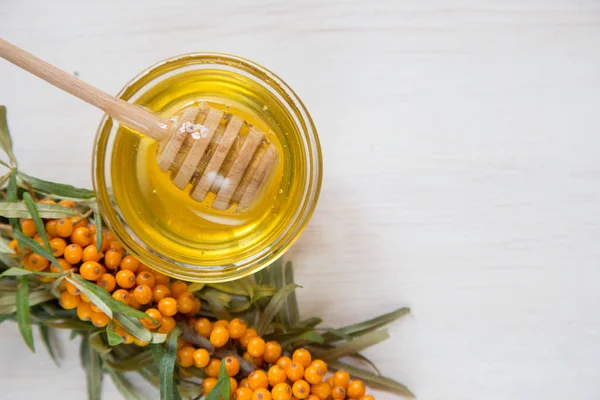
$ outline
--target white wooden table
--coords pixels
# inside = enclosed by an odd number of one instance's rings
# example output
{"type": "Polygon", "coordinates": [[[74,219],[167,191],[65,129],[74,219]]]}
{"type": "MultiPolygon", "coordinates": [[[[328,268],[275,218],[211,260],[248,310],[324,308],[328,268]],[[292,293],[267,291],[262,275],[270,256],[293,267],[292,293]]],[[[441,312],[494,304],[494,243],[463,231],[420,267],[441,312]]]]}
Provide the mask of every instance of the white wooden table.
{"type": "MultiPolygon", "coordinates": [[[[299,295],[304,315],[320,315],[334,327],[405,305],[411,306],[414,314],[391,328],[393,339],[366,352],[386,374],[406,383],[423,400],[561,399],[592,400],[600,399],[600,52],[600,2],[591,0],[557,0],[367,1],[363,0],[251,1],[162,1],[0,0],[0,36],[112,93],[145,67],[167,57],[190,51],[219,51],[240,54],[262,63],[288,81],[308,106],[316,122],[323,146],[325,169],[321,201],[308,230],[286,257],[295,262],[298,282],[304,285],[299,295]]],[[[6,104],[21,169],[41,177],[91,187],[90,156],[100,112],[4,62],[0,62],[0,103],[6,104]]],[[[0,325],[0,399],[57,398],[68,400],[85,398],[85,382],[78,364],[76,343],[62,343],[63,368],[55,368],[41,346],[35,355],[27,351],[13,323],[0,325]]],[[[120,398],[111,383],[105,383],[106,399],[120,398]]],[[[394,396],[379,394],[377,399],[390,399],[394,396]]]]}

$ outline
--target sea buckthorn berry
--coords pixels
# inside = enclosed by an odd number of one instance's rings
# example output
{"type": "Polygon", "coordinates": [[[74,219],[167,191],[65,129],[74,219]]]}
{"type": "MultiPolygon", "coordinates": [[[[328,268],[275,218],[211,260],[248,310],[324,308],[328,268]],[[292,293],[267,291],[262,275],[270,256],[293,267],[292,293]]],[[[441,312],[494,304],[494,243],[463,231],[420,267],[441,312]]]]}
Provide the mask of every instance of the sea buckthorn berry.
{"type": "Polygon", "coordinates": [[[325,382],[321,382],[311,386],[311,394],[313,394],[320,398],[321,400],[325,400],[331,395],[332,389],[330,385],[325,382]]]}
{"type": "Polygon", "coordinates": [[[45,198],[38,201],[36,202],[39,204],[52,204],[50,205],[57,204],[55,203],[57,202],[50,198],[45,198]]]}
{"type": "Polygon", "coordinates": [[[129,302],[128,306],[133,308],[137,310],[138,310],[143,306],[135,299],[134,289],[131,289],[129,292],[129,302]]]}
{"type": "Polygon", "coordinates": [[[317,359],[317,360],[312,361],[311,366],[315,366],[320,372],[321,376],[323,376],[324,377],[327,373],[328,371],[327,364],[322,360],[317,359]]]}
{"type": "Polygon", "coordinates": [[[292,390],[290,386],[286,383],[278,383],[278,384],[274,386],[271,392],[273,400],[290,400],[290,399],[292,395],[292,390]]]}
{"type": "Polygon", "coordinates": [[[49,244],[52,252],[55,257],[59,257],[62,256],[67,245],[65,240],[61,238],[55,238],[50,240],[49,244]]]}
{"type": "Polygon", "coordinates": [[[83,253],[82,258],[83,262],[92,261],[98,262],[102,257],[104,255],[101,253],[99,253],[95,245],[91,244],[89,245],[83,249],[83,253]]]}
{"type": "MultiPolygon", "coordinates": [[[[133,272],[129,270],[121,270],[115,275],[116,281],[119,286],[123,288],[128,289],[132,288],[135,284],[136,278],[133,272]]],[[[169,314],[172,315],[174,314],[169,314]]]]}
{"type": "Polygon", "coordinates": [[[229,334],[228,330],[224,327],[220,326],[216,326],[218,327],[214,327],[210,335],[210,341],[212,345],[216,347],[221,347],[228,343],[229,338],[229,334]]]}
{"type": "Polygon", "coordinates": [[[97,278],[96,284],[109,292],[112,292],[116,287],[116,281],[114,277],[110,274],[103,273],[98,279],[97,278]]]}
{"type": "Polygon", "coordinates": [[[124,256],[125,252],[125,250],[121,243],[114,239],[111,241],[107,235],[108,235],[108,233],[104,235],[103,241],[102,250],[111,250],[119,252],[124,256]]]}
{"type": "Polygon", "coordinates": [[[45,244],[43,240],[39,234],[36,234],[33,238],[33,240],[44,247],[45,247],[45,244]]]}
{"type": "Polygon", "coordinates": [[[173,281],[175,282],[171,283],[170,289],[173,297],[177,298],[178,297],[183,293],[188,291],[188,286],[185,282],[179,281],[173,281]]]}
{"type": "Polygon", "coordinates": [[[24,235],[31,238],[34,237],[37,232],[33,219],[23,219],[20,221],[21,229],[24,235]]]}
{"type": "Polygon", "coordinates": [[[156,284],[158,285],[160,285],[158,284],[167,286],[169,284],[170,280],[168,276],[158,272],[154,271],[153,273],[155,277],[156,284]]]}
{"type": "Polygon", "coordinates": [[[98,233],[97,232],[97,229],[95,224],[91,223],[90,222],[87,226],[87,227],[90,231],[91,232],[94,234],[98,233]]]}
{"type": "Polygon", "coordinates": [[[224,320],[219,320],[215,322],[214,321],[213,328],[218,327],[223,327],[227,328],[228,324],[228,321],[224,320]]]}
{"type": "Polygon", "coordinates": [[[202,349],[196,349],[193,354],[194,365],[198,368],[203,368],[207,366],[210,360],[210,355],[206,349],[200,348],[202,349]]]}
{"type": "Polygon", "coordinates": [[[306,381],[302,380],[299,380],[295,382],[294,381],[292,389],[293,395],[297,398],[301,400],[306,399],[310,394],[310,386],[306,381]]]}
{"type": "Polygon", "coordinates": [[[122,302],[127,305],[129,305],[130,301],[130,293],[123,289],[117,289],[112,295],[113,298],[122,302]]]}
{"type": "Polygon", "coordinates": [[[141,286],[137,286],[134,290],[134,297],[137,302],[142,305],[148,304],[152,299],[152,291],[149,286],[143,285],[139,285],[141,286]]]}
{"type": "Polygon", "coordinates": [[[165,286],[161,284],[157,284],[153,289],[153,298],[155,302],[159,302],[161,300],[166,297],[170,297],[171,293],[169,289],[165,286]]]}
{"type": "Polygon", "coordinates": [[[71,264],[75,264],[79,263],[82,259],[83,254],[83,250],[80,245],[74,244],[70,244],[65,248],[64,253],[64,259],[71,264]]]}
{"type": "Polygon", "coordinates": [[[249,386],[247,378],[242,379],[239,383],[239,387],[242,388],[249,388],[249,386]]]}
{"type": "Polygon", "coordinates": [[[86,218],[78,217],[72,217],[71,219],[73,226],[73,230],[74,230],[80,227],[86,227],[87,223],[87,219],[86,218]]]}
{"type": "Polygon", "coordinates": [[[268,373],[268,377],[269,385],[273,387],[278,384],[281,383],[285,382],[287,378],[285,370],[276,365],[274,365],[269,368],[268,373]]]}
{"type": "MultiPolygon", "coordinates": [[[[178,310],[178,307],[177,302],[174,298],[166,297],[161,300],[158,304],[158,309],[164,317],[165,316],[172,316],[176,314],[178,310]]],[[[125,271],[120,271],[123,272],[127,272],[125,271]]]]}
{"type": "Polygon", "coordinates": [[[144,264],[140,262],[139,268],[138,268],[137,272],[138,274],[142,272],[153,272],[153,270],[145,264],[144,264]]]}
{"type": "Polygon", "coordinates": [[[159,333],[163,333],[167,334],[171,332],[175,327],[176,326],[176,322],[172,317],[168,316],[163,316],[161,320],[161,325],[158,331],[159,333]]]}
{"type": "Polygon", "coordinates": [[[238,339],[242,337],[246,331],[247,330],[247,326],[245,322],[238,318],[235,318],[228,323],[227,328],[229,332],[232,339],[238,339]]]}
{"type": "Polygon", "coordinates": [[[238,387],[238,383],[236,379],[232,377],[229,378],[230,382],[230,399],[233,394],[234,394],[238,387]]]}
{"type": "Polygon", "coordinates": [[[177,298],[177,302],[179,307],[179,312],[185,314],[190,313],[193,309],[195,306],[194,298],[195,298],[193,294],[189,292],[186,292],[182,294],[177,298]]]}
{"type": "Polygon", "coordinates": [[[66,288],[69,293],[74,296],[76,296],[80,295],[81,292],[80,291],[77,287],[70,282],[67,282],[66,284],[66,288]]]}
{"type": "Polygon", "coordinates": [[[91,303],[90,299],[82,293],[81,292],[80,297],[82,301],[87,303],[91,303]]]}
{"type": "Polygon", "coordinates": [[[316,384],[321,382],[323,377],[320,370],[316,367],[314,365],[310,365],[309,367],[305,369],[304,375],[304,379],[311,384],[316,384]]]}
{"type": "Polygon", "coordinates": [[[365,387],[364,383],[360,380],[354,380],[352,381],[351,381],[347,389],[347,396],[351,398],[359,398],[365,395],[366,388],[365,387]]]}
{"type": "Polygon", "coordinates": [[[317,396],[313,394],[309,395],[307,399],[310,400],[319,400],[321,399],[317,396]]]}
{"type": "Polygon", "coordinates": [[[74,229],[71,235],[70,234],[70,239],[71,243],[75,243],[83,248],[91,244],[93,240],[93,235],[89,228],[85,227],[79,227],[74,229]]]}
{"type": "Polygon", "coordinates": [[[57,236],[64,237],[62,238],[68,237],[72,234],[73,230],[73,223],[71,219],[67,218],[62,218],[57,221],[56,226],[56,232],[57,236]]]}
{"type": "Polygon", "coordinates": [[[100,277],[102,273],[102,269],[99,263],[92,261],[88,261],[83,263],[80,267],[79,271],[81,276],[86,279],[91,281],[95,281],[100,277]]]}
{"type": "Polygon", "coordinates": [[[209,338],[213,328],[211,323],[208,319],[204,318],[200,318],[195,321],[194,325],[194,329],[196,333],[206,338],[209,338]]]}
{"type": "Polygon", "coordinates": [[[365,395],[358,399],[361,400],[375,400],[374,396],[370,395],[365,395]]]}
{"type": "Polygon", "coordinates": [[[201,310],[201,300],[196,297],[195,296],[193,300],[194,304],[192,310],[187,314],[191,315],[197,315],[201,310]]]}
{"type": "Polygon", "coordinates": [[[136,279],[137,286],[138,285],[143,285],[148,286],[151,290],[155,285],[155,278],[154,276],[151,272],[145,271],[141,272],[138,272],[136,279]]]}
{"type": "Polygon", "coordinates": [[[62,271],[66,271],[71,269],[74,267],[63,258],[59,258],[56,260],[58,260],[60,267],[60,268],[62,271]]]}
{"type": "Polygon", "coordinates": [[[278,366],[284,370],[286,370],[291,366],[292,362],[292,361],[289,357],[285,356],[283,356],[278,359],[276,363],[278,366]]]}
{"type": "Polygon", "coordinates": [[[12,239],[9,243],[8,246],[13,252],[15,254],[20,254],[21,252],[21,250],[16,239],[12,239]]]}
{"type": "MultiPolygon", "coordinates": [[[[58,203],[58,205],[74,209],[76,208],[76,204],[72,201],[68,200],[60,200],[58,203]]],[[[54,203],[49,203],[52,204],[56,204],[54,203]]]]}
{"type": "Polygon", "coordinates": [[[157,309],[153,308],[148,308],[145,312],[148,316],[156,320],[156,322],[154,322],[149,318],[144,318],[140,319],[140,322],[148,329],[154,329],[158,328],[161,324],[162,318],[162,314],[157,309]]]}
{"type": "Polygon", "coordinates": [[[128,270],[133,272],[137,271],[140,265],[139,261],[135,258],[131,255],[124,257],[121,261],[120,266],[121,270],[128,270]]]}
{"type": "Polygon", "coordinates": [[[293,361],[300,364],[305,368],[307,368],[311,363],[312,359],[311,355],[309,351],[305,349],[298,349],[294,351],[292,358],[293,361]]]}
{"type": "Polygon", "coordinates": [[[105,327],[110,322],[110,318],[105,314],[102,312],[94,312],[92,315],[91,320],[93,324],[97,327],[105,327]]]}
{"type": "Polygon", "coordinates": [[[187,346],[182,348],[177,351],[177,356],[176,360],[178,365],[182,367],[187,368],[193,366],[194,364],[193,353],[194,355],[195,348],[190,346],[187,346]]]}
{"type": "Polygon", "coordinates": [[[150,343],[145,341],[144,341],[137,338],[134,338],[134,344],[140,347],[144,347],[148,345],[150,343]]]}
{"type": "Polygon", "coordinates": [[[264,354],[265,348],[265,343],[263,339],[257,336],[258,337],[253,337],[249,342],[247,347],[247,351],[251,356],[256,357],[260,357],[264,354]]]}
{"type": "Polygon", "coordinates": [[[250,340],[254,337],[258,336],[257,332],[254,328],[250,328],[246,330],[246,331],[240,339],[240,343],[243,347],[247,347],[250,340]]]}
{"type": "Polygon", "coordinates": [[[57,220],[53,219],[46,222],[45,226],[46,230],[46,232],[49,238],[53,238],[57,236],[56,228],[57,224],[57,220]]]}
{"type": "Polygon", "coordinates": [[[264,355],[263,355],[265,362],[270,363],[274,363],[281,357],[282,351],[282,347],[278,342],[274,341],[270,341],[265,343],[264,355]]]}
{"type": "MultiPolygon", "coordinates": [[[[238,388],[235,392],[234,396],[234,400],[250,400],[252,399],[253,391],[247,387],[238,387],[238,388]]],[[[241,386],[241,382],[240,385],[241,386]]]]}
{"type": "Polygon", "coordinates": [[[334,400],[343,400],[346,396],[346,389],[342,388],[344,387],[337,386],[332,389],[331,396],[334,400]]]}
{"type": "Polygon", "coordinates": [[[348,372],[341,370],[335,373],[333,377],[333,386],[336,387],[342,387],[347,390],[350,382],[350,376],[348,372]]]}
{"type": "Polygon", "coordinates": [[[286,371],[287,377],[293,382],[294,382],[303,378],[304,376],[304,368],[301,364],[294,362],[292,362],[286,371]]]}
{"type": "Polygon", "coordinates": [[[81,301],[79,297],[80,296],[75,296],[66,291],[61,293],[60,298],[60,302],[61,306],[65,309],[74,309],[78,306],[81,301]]]}
{"type": "Polygon", "coordinates": [[[105,255],[104,258],[104,263],[107,268],[113,270],[117,268],[120,264],[122,260],[122,256],[121,252],[113,250],[108,250],[105,255]]]}
{"type": "Polygon", "coordinates": [[[124,345],[125,344],[129,344],[133,343],[134,339],[134,337],[127,332],[121,327],[116,325],[115,329],[115,333],[120,336],[123,340],[124,345]]]}
{"type": "Polygon", "coordinates": [[[260,388],[256,390],[255,389],[252,396],[252,400],[272,400],[272,396],[268,389],[266,388],[260,388]]]}
{"type": "Polygon", "coordinates": [[[102,312],[102,310],[94,304],[93,303],[89,303],[91,308],[94,312],[102,312]]]}
{"type": "Polygon", "coordinates": [[[326,379],[326,383],[328,383],[333,389],[334,385],[334,378],[335,377],[331,376],[330,377],[326,379]]]}
{"type": "Polygon", "coordinates": [[[264,370],[254,370],[248,377],[248,384],[251,390],[256,390],[261,388],[268,389],[268,377],[264,370]]]}
{"type": "Polygon", "coordinates": [[[223,359],[225,363],[225,367],[228,375],[231,377],[237,375],[240,369],[240,364],[238,359],[234,356],[228,356],[223,359]]]}
{"type": "Polygon", "coordinates": [[[36,271],[42,271],[48,267],[49,263],[49,261],[43,257],[35,253],[31,253],[27,258],[25,264],[25,268],[29,270],[36,271]]]}
{"type": "Polygon", "coordinates": [[[208,378],[203,379],[202,384],[203,391],[205,396],[208,395],[213,388],[216,384],[218,379],[210,377],[208,378]]]}
{"type": "Polygon", "coordinates": [[[80,320],[85,321],[89,321],[91,318],[94,312],[91,308],[90,304],[84,302],[80,302],[77,306],[77,315],[80,320]]]}
{"type": "Polygon", "coordinates": [[[209,362],[205,368],[204,369],[205,374],[209,377],[214,377],[214,378],[218,377],[220,366],[222,361],[216,358],[211,358],[209,362]]]}

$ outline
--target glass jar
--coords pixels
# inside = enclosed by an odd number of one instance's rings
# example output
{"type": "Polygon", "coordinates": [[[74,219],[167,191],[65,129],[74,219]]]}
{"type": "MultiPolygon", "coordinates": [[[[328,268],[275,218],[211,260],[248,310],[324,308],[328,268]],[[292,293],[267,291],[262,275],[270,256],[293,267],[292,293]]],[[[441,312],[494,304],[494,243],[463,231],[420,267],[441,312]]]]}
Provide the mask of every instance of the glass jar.
{"type": "Polygon", "coordinates": [[[229,210],[219,214],[183,195],[170,181],[168,175],[159,171],[155,161],[158,145],[150,139],[119,125],[105,115],[97,131],[93,163],[94,186],[101,214],[107,224],[130,253],[153,269],[179,279],[198,282],[222,282],[246,276],[267,266],[283,254],[298,238],[312,215],[319,195],[322,177],[322,160],[319,142],[313,122],[303,103],[286,83],[270,71],[251,61],[232,55],[209,53],[195,53],[178,56],[161,62],[142,72],[122,89],[117,97],[148,108],[167,119],[184,108],[201,101],[239,111],[242,117],[263,130],[279,146],[281,153],[276,180],[272,181],[259,205],[246,213],[229,210]]]}

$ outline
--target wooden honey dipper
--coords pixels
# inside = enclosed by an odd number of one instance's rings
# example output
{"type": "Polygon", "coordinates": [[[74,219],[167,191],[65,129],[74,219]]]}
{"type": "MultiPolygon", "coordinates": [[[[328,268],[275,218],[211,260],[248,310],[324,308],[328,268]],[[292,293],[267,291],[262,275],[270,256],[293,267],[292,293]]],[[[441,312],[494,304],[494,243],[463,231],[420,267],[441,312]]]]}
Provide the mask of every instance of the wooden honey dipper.
{"type": "Polygon", "coordinates": [[[191,182],[190,196],[197,201],[202,202],[210,191],[216,195],[210,207],[220,210],[228,209],[232,203],[238,203],[238,210],[246,209],[252,203],[278,163],[278,152],[276,146],[258,129],[237,116],[209,106],[205,103],[185,110],[177,117],[165,119],[145,109],[110,95],[55,67],[0,38],[0,57],[100,109],[122,124],[159,142],[157,162],[162,171],[171,173],[173,183],[182,191],[191,182]],[[247,135],[239,134],[244,124],[250,128],[247,135]]]}

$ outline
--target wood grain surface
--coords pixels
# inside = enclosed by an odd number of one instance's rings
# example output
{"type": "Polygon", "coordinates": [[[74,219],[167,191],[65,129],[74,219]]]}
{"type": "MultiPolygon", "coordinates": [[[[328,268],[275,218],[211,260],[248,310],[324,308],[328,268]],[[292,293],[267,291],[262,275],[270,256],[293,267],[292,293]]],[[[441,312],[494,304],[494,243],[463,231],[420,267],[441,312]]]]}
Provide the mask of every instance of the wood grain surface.
{"type": "MultiPolygon", "coordinates": [[[[295,262],[303,315],[321,315],[333,327],[406,305],[412,307],[414,313],[391,328],[392,339],[366,352],[385,374],[404,382],[423,400],[565,399],[596,400],[600,398],[600,141],[600,3],[596,0],[445,0],[167,1],[0,0],[0,36],[110,93],[116,93],[125,82],[151,64],[170,56],[191,51],[222,51],[246,56],[272,69],[295,89],[313,115],[322,142],[325,166],[322,195],[312,222],[286,258],[295,262]]],[[[24,172],[46,178],[91,187],[90,157],[101,112],[4,62],[0,62],[0,102],[8,107],[17,156],[24,172]]],[[[13,323],[0,324],[0,399],[58,398],[65,400],[84,399],[85,382],[78,363],[76,343],[62,341],[63,367],[55,368],[39,343],[37,354],[29,354],[13,323]]],[[[120,398],[110,381],[105,383],[106,400],[120,398]]],[[[377,392],[377,400],[395,397],[377,392]]]]}

